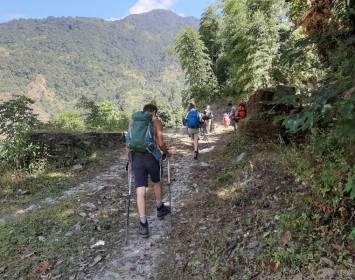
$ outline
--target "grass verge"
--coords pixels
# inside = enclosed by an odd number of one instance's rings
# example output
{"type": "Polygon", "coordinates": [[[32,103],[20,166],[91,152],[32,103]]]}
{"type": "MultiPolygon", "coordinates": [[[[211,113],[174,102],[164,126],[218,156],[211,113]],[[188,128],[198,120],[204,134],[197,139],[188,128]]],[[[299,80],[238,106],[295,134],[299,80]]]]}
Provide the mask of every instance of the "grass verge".
{"type": "Polygon", "coordinates": [[[178,215],[180,219],[186,219],[184,212],[189,213],[187,226],[177,227],[172,238],[175,242],[166,244],[166,255],[159,267],[160,279],[191,279],[191,275],[197,279],[290,279],[328,273],[339,279],[354,279],[354,242],[349,235],[355,222],[336,216],[329,220],[325,220],[326,216],[318,206],[323,201],[312,184],[312,171],[309,167],[303,150],[283,146],[272,142],[231,135],[222,138],[212,153],[201,154],[201,160],[209,163],[212,167],[208,170],[202,170],[197,164],[193,170],[191,186],[195,185],[200,191],[198,195],[190,199],[178,215]]]}
{"type": "Polygon", "coordinates": [[[92,180],[103,171],[108,169],[117,159],[117,151],[107,150],[100,150],[92,157],[82,161],[83,168],[75,171],[71,168],[52,169],[31,177],[21,176],[2,178],[6,184],[1,189],[1,215],[9,218],[2,221],[0,228],[0,272],[5,279],[36,279],[40,277],[50,279],[68,279],[72,277],[76,277],[82,273],[88,275],[96,263],[110,256],[110,249],[119,240],[118,235],[124,226],[122,217],[125,210],[125,200],[121,198],[122,195],[117,187],[118,182],[111,182],[112,188],[106,186],[103,190],[99,192],[89,189],[67,196],[63,196],[63,192],[84,182],[92,180]],[[20,211],[30,205],[41,205],[33,211],[20,211]],[[100,240],[105,241],[105,246],[92,246],[100,240]],[[51,201],[42,205],[37,203],[50,197],[51,201]]]}

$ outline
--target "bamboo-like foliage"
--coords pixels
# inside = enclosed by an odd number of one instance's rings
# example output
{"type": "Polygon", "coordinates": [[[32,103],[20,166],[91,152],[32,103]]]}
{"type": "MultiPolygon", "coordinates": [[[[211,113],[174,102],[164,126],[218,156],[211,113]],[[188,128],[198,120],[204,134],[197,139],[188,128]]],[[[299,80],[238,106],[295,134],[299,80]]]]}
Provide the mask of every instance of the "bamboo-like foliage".
{"type": "Polygon", "coordinates": [[[185,101],[193,99],[197,101],[210,100],[217,95],[217,81],[212,69],[212,64],[206,47],[201,39],[199,32],[194,27],[187,27],[176,37],[176,47],[175,49],[182,68],[186,76],[187,84],[189,88],[184,97],[185,101]]]}
{"type": "Polygon", "coordinates": [[[208,50],[209,56],[212,62],[214,71],[216,70],[216,63],[222,47],[221,36],[220,31],[221,29],[222,15],[216,12],[218,6],[209,6],[206,10],[201,17],[199,31],[201,38],[205,45],[208,50]]]}
{"type": "Polygon", "coordinates": [[[256,89],[262,87],[268,87],[273,85],[274,81],[271,74],[272,73],[273,61],[277,54],[279,47],[279,30],[283,20],[286,15],[286,8],[283,0],[241,0],[239,1],[223,0],[224,27],[224,33],[226,52],[231,65],[228,70],[229,74],[229,87],[235,92],[241,94],[249,94],[256,89]]]}

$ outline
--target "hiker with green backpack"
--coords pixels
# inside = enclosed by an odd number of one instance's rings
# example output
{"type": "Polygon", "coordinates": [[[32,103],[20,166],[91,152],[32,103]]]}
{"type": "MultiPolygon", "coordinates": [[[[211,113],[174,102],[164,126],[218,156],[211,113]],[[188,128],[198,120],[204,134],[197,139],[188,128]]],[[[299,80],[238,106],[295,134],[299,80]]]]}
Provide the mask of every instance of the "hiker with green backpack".
{"type": "Polygon", "coordinates": [[[146,189],[148,186],[148,174],[150,178],[154,185],[156,202],[157,214],[158,219],[163,219],[164,216],[170,213],[170,206],[165,206],[162,201],[163,193],[161,179],[161,159],[163,155],[170,157],[171,155],[163,139],[163,127],[162,123],[157,117],[158,108],[153,104],[146,104],[143,109],[144,110],[135,113],[126,138],[126,146],[131,157],[131,162],[134,175],[134,179],[137,196],[137,206],[140,219],[140,227],[139,232],[142,237],[149,237],[148,223],[146,215],[146,204],[145,199],[146,189]]]}

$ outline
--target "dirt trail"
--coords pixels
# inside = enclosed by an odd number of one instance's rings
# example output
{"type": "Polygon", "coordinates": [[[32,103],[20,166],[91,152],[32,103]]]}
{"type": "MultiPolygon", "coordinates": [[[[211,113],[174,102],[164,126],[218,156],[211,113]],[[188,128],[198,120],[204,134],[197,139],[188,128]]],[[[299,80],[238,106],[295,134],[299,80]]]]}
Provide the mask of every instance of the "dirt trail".
{"type": "MultiPolygon", "coordinates": [[[[151,187],[147,189],[147,217],[149,225],[149,238],[143,238],[138,234],[139,220],[136,204],[136,195],[134,187],[132,186],[129,233],[128,242],[125,242],[125,225],[126,219],[113,221],[122,225],[114,240],[105,240],[105,243],[111,243],[112,248],[101,247],[96,249],[99,255],[101,250],[105,251],[104,257],[93,261],[84,260],[80,266],[79,273],[68,278],[72,280],[77,279],[111,280],[118,279],[159,279],[156,270],[157,260],[164,258],[163,243],[169,239],[174,228],[184,226],[188,221],[177,220],[185,201],[195,193],[195,189],[189,187],[191,180],[191,167],[197,164],[201,164],[201,160],[194,160],[191,140],[187,135],[186,128],[180,129],[167,129],[164,133],[165,140],[169,147],[174,146],[177,150],[169,160],[170,164],[171,184],[170,183],[172,215],[168,215],[162,220],[156,219],[156,212],[154,194],[154,189],[151,187]]],[[[117,211],[126,215],[127,200],[128,194],[126,165],[127,159],[125,153],[119,152],[117,160],[112,166],[91,180],[72,187],[57,197],[49,197],[38,201],[24,208],[0,218],[0,225],[3,225],[27,213],[36,212],[41,209],[64,201],[70,197],[78,196],[82,193],[92,196],[96,193],[102,196],[106,196],[106,200],[112,199],[111,204],[118,207],[117,211]]],[[[167,181],[167,159],[163,168],[164,203],[169,204],[169,185],[167,181]]],[[[213,148],[206,140],[200,139],[200,154],[206,153],[213,148]]],[[[92,207],[90,203],[82,206],[92,207]]],[[[217,136],[210,136],[211,140],[217,136]]]]}
{"type": "MultiPolygon", "coordinates": [[[[163,221],[156,218],[155,203],[153,189],[148,189],[147,194],[147,217],[149,225],[149,238],[145,239],[138,236],[138,221],[134,189],[132,193],[129,238],[127,245],[124,241],[125,233],[123,229],[121,233],[122,239],[119,243],[121,245],[115,251],[110,259],[100,270],[95,273],[94,277],[89,279],[102,280],[127,279],[158,279],[159,277],[155,271],[155,266],[158,258],[165,257],[162,248],[162,242],[170,237],[170,226],[174,227],[179,225],[184,222],[174,220],[175,214],[179,212],[181,207],[184,203],[184,197],[191,195],[194,192],[188,188],[191,165],[202,163],[194,160],[190,141],[184,129],[170,129],[165,134],[166,142],[176,147],[176,152],[170,160],[171,180],[171,189],[172,215],[167,215],[163,221]]],[[[168,195],[167,172],[167,160],[164,164],[165,169],[163,174],[164,194],[164,203],[169,201],[168,195]]],[[[201,154],[213,148],[206,140],[201,142],[201,154]]]]}

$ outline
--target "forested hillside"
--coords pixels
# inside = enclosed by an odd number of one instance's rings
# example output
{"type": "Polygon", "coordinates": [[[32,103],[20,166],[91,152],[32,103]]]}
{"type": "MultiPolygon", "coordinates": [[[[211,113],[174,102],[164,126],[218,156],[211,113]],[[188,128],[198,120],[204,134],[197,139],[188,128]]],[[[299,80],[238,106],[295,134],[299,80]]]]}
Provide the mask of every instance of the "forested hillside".
{"type": "Polygon", "coordinates": [[[24,94],[35,100],[37,105],[45,109],[52,116],[74,107],[73,106],[81,95],[98,102],[107,101],[113,102],[123,108],[141,105],[145,100],[162,99],[178,107],[182,103],[178,91],[183,87],[184,82],[178,62],[166,53],[165,49],[174,45],[174,41],[177,34],[183,27],[190,26],[198,27],[198,20],[191,17],[181,17],[167,10],[155,10],[148,13],[129,16],[121,20],[113,21],[108,21],[92,18],[58,18],[50,17],[45,19],[15,20],[0,25],[0,98],[5,99],[14,94],[24,94]]]}

